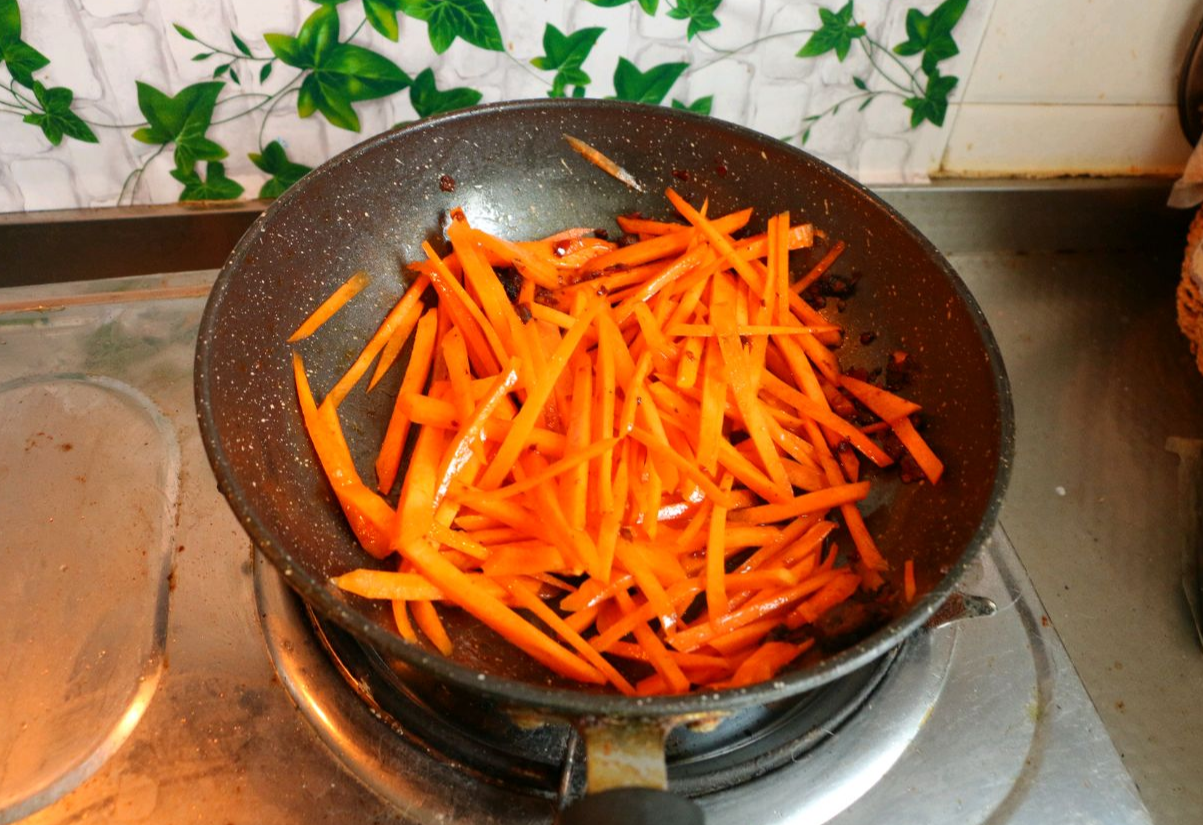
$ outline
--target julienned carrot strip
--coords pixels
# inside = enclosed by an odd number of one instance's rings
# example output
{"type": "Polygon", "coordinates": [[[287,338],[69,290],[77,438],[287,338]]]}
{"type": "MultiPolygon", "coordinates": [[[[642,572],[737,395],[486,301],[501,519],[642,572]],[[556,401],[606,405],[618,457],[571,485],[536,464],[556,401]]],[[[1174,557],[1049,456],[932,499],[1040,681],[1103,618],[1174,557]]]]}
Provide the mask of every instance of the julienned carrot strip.
{"type": "Polygon", "coordinates": [[[644,192],[643,187],[624,169],[612,160],[588,144],[565,133],[563,137],[576,152],[600,169],[626,185],[639,192],[644,192]]]}
{"type": "Polygon", "coordinates": [[[388,341],[412,310],[412,307],[420,302],[426,289],[430,284],[430,278],[422,274],[410,286],[399,301],[388,314],[351,366],[325,398],[337,407],[366,371],[376,356],[386,345],[388,341]]]}
{"type": "Polygon", "coordinates": [[[470,535],[462,530],[455,530],[436,521],[430,532],[430,538],[434,541],[447,546],[479,560],[484,560],[490,557],[490,550],[470,535]]]}
{"type": "Polygon", "coordinates": [[[511,581],[508,586],[519,605],[528,609],[572,646],[587,662],[595,667],[621,692],[627,695],[633,695],[635,691],[628,681],[577,632],[570,627],[561,617],[552,610],[531,590],[522,581],[511,581]]]}
{"type": "Polygon", "coordinates": [[[516,358],[511,360],[504,371],[496,376],[489,394],[464,423],[448,454],[439,468],[439,480],[435,495],[435,504],[441,501],[452,481],[465,465],[482,433],[485,423],[505,398],[516,382],[521,365],[516,358]]]}
{"type": "Polygon", "coordinates": [[[386,598],[396,600],[436,600],[444,598],[442,592],[424,577],[417,573],[391,572],[363,569],[358,569],[332,579],[333,583],[341,589],[368,598],[386,598]]]}
{"type": "Polygon", "coordinates": [[[844,375],[840,380],[842,387],[861,403],[885,422],[892,424],[917,412],[921,409],[919,405],[873,385],[844,375]]]}
{"type": "Polygon", "coordinates": [[[423,304],[414,304],[407,315],[391,336],[382,351],[380,358],[369,382],[367,389],[372,390],[395,362],[402,348],[408,340],[424,310],[423,304]]]}
{"type": "Polygon", "coordinates": [[[786,619],[786,623],[791,629],[812,623],[834,606],[844,601],[860,587],[860,577],[848,574],[827,574],[831,576],[820,590],[793,610],[786,619]]]}
{"type": "MultiPolygon", "coordinates": [[[[727,508],[719,503],[715,503],[710,519],[706,551],[706,588],[708,612],[711,622],[717,622],[728,609],[727,591],[726,587],[724,534],[726,525],[727,508]]],[[[730,491],[734,478],[731,474],[726,473],[721,483],[721,490],[724,494],[730,491]]]]}
{"type": "Polygon", "coordinates": [[[893,422],[892,428],[899,439],[911,454],[932,484],[937,484],[943,474],[944,463],[937,457],[914,427],[909,418],[905,417],[893,422]]]}
{"type": "MultiPolygon", "coordinates": [[[[663,259],[684,252],[688,247],[695,234],[692,228],[687,227],[681,231],[671,233],[636,243],[591,260],[580,269],[583,276],[615,267],[629,267],[663,259]]],[[[728,233],[738,231],[751,219],[752,209],[746,209],[712,220],[711,224],[717,231],[728,233]]]]}
{"type": "Polygon", "coordinates": [[[432,603],[428,601],[414,601],[409,604],[418,627],[439,652],[446,656],[451,656],[454,647],[432,603]]]}
{"type": "Polygon", "coordinates": [[[490,577],[524,575],[530,575],[563,568],[565,564],[562,554],[553,546],[536,540],[518,545],[501,545],[492,549],[488,558],[481,566],[482,573],[490,577]]]}
{"type": "Polygon", "coordinates": [[[341,286],[324,301],[296,330],[288,339],[288,343],[294,343],[311,335],[371,282],[365,271],[357,271],[341,286]]]}
{"type": "MultiPolygon", "coordinates": [[[[818,327],[773,325],[760,325],[750,324],[737,326],[734,332],[741,337],[757,336],[798,335],[838,331],[840,327],[828,324],[818,327]]],[[[668,335],[680,337],[710,337],[716,334],[714,327],[708,324],[678,324],[669,328],[665,331],[668,335]]]]}
{"type": "Polygon", "coordinates": [[[502,443],[481,479],[478,486],[486,490],[497,488],[511,469],[535,424],[536,417],[551,394],[555,384],[584,335],[603,306],[600,301],[595,301],[585,314],[578,318],[572,329],[566,334],[548,360],[545,370],[528,390],[528,396],[521,410],[514,420],[513,428],[502,443]]]}
{"type": "Polygon", "coordinates": [[[405,640],[416,643],[417,637],[408,615],[407,602],[399,599],[394,599],[392,602],[392,611],[395,623],[397,627],[399,635],[405,640]]]}
{"type": "Polygon", "coordinates": [[[796,281],[792,286],[792,290],[800,295],[823,275],[845,250],[846,244],[842,241],[837,241],[818,263],[804,276],[796,281]]]}
{"type": "MultiPolygon", "coordinates": [[[[673,692],[684,693],[689,689],[689,681],[657,636],[651,630],[646,623],[638,623],[633,629],[638,644],[647,652],[649,662],[666,681],[673,692]]],[[[620,608],[628,613],[633,606],[629,595],[624,591],[619,590],[615,597],[620,608]]]]}
{"type": "Polygon", "coordinates": [[[555,462],[542,471],[517,482],[479,494],[484,497],[499,499],[515,496],[533,489],[540,484],[545,484],[560,475],[576,468],[613,449],[622,439],[611,438],[590,445],[555,462]]]}
{"type": "Polygon", "coordinates": [[[422,539],[404,545],[399,548],[402,555],[410,561],[453,602],[553,671],[582,682],[601,685],[607,680],[597,669],[556,643],[488,592],[472,583],[467,576],[444,559],[429,541],[422,539]]]}
{"type": "Polygon", "coordinates": [[[784,642],[768,642],[761,646],[739,665],[731,679],[715,685],[724,688],[738,688],[772,679],[783,667],[791,662],[814,644],[814,639],[809,639],[800,644],[792,644],[784,642]]]}

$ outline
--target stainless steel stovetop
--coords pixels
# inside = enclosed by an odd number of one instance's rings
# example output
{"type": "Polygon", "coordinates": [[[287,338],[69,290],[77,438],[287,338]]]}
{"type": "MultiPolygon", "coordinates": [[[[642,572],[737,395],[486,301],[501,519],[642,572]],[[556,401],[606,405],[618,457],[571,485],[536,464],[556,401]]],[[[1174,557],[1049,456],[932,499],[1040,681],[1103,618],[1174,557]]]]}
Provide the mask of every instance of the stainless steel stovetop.
{"type": "MultiPolygon", "coordinates": [[[[0,668],[0,822],[340,822],[549,822],[555,802],[464,777],[394,730],[389,719],[367,706],[321,649],[307,617],[274,570],[252,558],[249,542],[216,489],[194,423],[190,372],[196,327],[213,272],[0,290],[0,564],[0,646],[11,654],[0,668]]],[[[920,634],[907,643],[858,712],[820,736],[820,745],[765,777],[702,798],[711,823],[828,822],[1022,823],[1037,822],[1147,823],[1151,820],[1006,534],[1001,529],[964,582],[965,591],[995,603],[994,615],[966,618],[920,634]]]]}

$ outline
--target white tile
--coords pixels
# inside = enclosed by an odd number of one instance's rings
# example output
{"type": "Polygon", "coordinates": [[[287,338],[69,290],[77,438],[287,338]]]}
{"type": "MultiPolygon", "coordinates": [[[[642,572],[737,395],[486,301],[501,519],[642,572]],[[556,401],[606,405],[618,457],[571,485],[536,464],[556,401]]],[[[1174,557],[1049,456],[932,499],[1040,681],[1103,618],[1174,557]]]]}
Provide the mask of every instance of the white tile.
{"type": "Polygon", "coordinates": [[[86,12],[95,17],[112,17],[140,12],[144,8],[145,0],[82,0],[82,5],[86,12]]]}
{"type": "Polygon", "coordinates": [[[41,0],[36,5],[22,4],[22,38],[32,44],[51,61],[50,65],[37,73],[37,77],[47,84],[69,87],[79,99],[93,99],[101,97],[104,91],[97,73],[84,24],[78,12],[69,0],[41,0]]]}
{"type": "Polygon", "coordinates": [[[70,166],[63,160],[51,156],[13,161],[11,165],[11,173],[24,201],[24,209],[28,211],[75,208],[80,205],[70,166]]]}
{"type": "Polygon", "coordinates": [[[142,121],[136,98],[136,81],[143,80],[172,95],[179,90],[170,87],[172,73],[168,71],[168,63],[164,51],[164,33],[148,24],[115,22],[93,27],[91,33],[103,70],[105,81],[110,92],[106,97],[106,103],[109,97],[119,119],[123,122],[142,121]]]}
{"type": "Polygon", "coordinates": [[[1112,175],[1173,174],[1181,169],[1190,150],[1179,131],[1176,108],[1169,106],[1135,106],[962,104],[943,160],[941,172],[954,175],[1027,175],[1044,176],[1082,174],[1112,175]]]}
{"type": "Polygon", "coordinates": [[[975,103],[1115,103],[1174,104],[1176,79],[1191,34],[1200,21],[1199,3],[1179,0],[1000,0],[995,8],[964,100],[975,103]]]}

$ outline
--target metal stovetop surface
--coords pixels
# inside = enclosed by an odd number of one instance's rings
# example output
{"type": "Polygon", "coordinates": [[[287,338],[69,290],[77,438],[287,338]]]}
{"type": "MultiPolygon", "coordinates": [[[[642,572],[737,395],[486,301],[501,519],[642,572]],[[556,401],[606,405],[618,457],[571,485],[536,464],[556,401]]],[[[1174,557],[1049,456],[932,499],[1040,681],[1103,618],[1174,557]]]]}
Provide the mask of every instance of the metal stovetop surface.
{"type": "MultiPolygon", "coordinates": [[[[11,619],[0,626],[0,644],[18,651],[3,678],[28,668],[27,695],[39,684],[61,730],[80,730],[82,720],[111,720],[104,737],[44,749],[43,774],[84,754],[67,785],[95,773],[28,821],[296,822],[397,820],[397,811],[350,778],[316,739],[274,676],[255,612],[249,543],[214,487],[194,422],[190,373],[195,330],[213,272],[0,290],[0,404],[7,423],[0,448],[0,482],[7,505],[0,557],[26,574],[0,586],[0,610],[11,619]],[[55,656],[31,647],[20,617],[48,598],[57,604],[55,656]],[[144,459],[123,464],[121,451],[106,450],[89,425],[126,440],[144,459]],[[85,564],[79,548],[112,553],[103,564],[85,564]],[[59,376],[50,382],[21,383],[30,376],[59,376]]],[[[1180,593],[1174,457],[1163,451],[1165,437],[1203,435],[1203,384],[1172,321],[1178,248],[1144,249],[1147,191],[1085,187],[1043,192],[972,188],[890,194],[890,198],[946,251],[979,300],[998,335],[1015,390],[1018,431],[1016,467],[1002,520],[1056,631],[1157,823],[1195,822],[1203,803],[1203,717],[1197,711],[1203,663],[1180,593]],[[1097,231],[1109,220],[1131,232],[1097,231]],[[1093,224],[1080,217],[1093,206],[1101,215],[1093,224]]],[[[9,713],[0,722],[0,766],[13,766],[12,753],[31,744],[28,719],[9,713]]],[[[916,782],[913,791],[948,805],[955,796],[942,772],[916,782]]],[[[1072,781],[1093,784],[1092,759],[1058,752],[1047,752],[1078,766],[1072,781]]],[[[1032,696],[1030,725],[1065,710],[1032,696]]],[[[991,821],[1011,822],[1024,805],[1012,797],[991,821]]],[[[1087,726],[1095,713],[1080,702],[1065,717],[1087,726]]],[[[1022,568],[1005,561],[996,568],[1025,586],[1022,568]]],[[[1054,798],[1042,803],[1059,820],[1069,817],[1054,798]]],[[[957,803],[972,806],[987,796],[969,791],[957,803]]],[[[987,742],[993,733],[985,717],[977,735],[987,742]]],[[[46,801],[66,787],[47,786],[46,801]]]]}

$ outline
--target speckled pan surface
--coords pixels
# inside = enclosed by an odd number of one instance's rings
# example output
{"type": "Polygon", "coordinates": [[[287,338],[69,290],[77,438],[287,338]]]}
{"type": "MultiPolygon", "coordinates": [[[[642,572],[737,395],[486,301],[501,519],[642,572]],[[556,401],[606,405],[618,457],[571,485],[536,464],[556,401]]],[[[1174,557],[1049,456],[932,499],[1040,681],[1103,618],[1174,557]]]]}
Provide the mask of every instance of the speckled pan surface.
{"type": "MultiPolygon", "coordinates": [[[[981,310],[941,254],[893,210],[851,179],[797,149],[740,127],[674,110],[601,101],[531,101],[492,105],[437,118],[369,140],[316,170],[287,192],[248,230],[217,281],[200,328],[195,386],[201,431],[221,489],[256,544],[316,609],[424,675],[510,702],[573,714],[632,715],[665,714],[745,706],[808,690],[872,660],[917,628],[942,602],[993,526],[1008,478],[1013,435],[1010,394],[1001,358],[981,310]],[[376,563],[358,548],[317,465],[296,405],[286,336],[339,284],[359,268],[372,275],[372,285],[300,347],[318,397],[332,386],[403,289],[405,263],[420,257],[419,243],[430,238],[441,249],[440,213],[460,205],[474,224],[512,239],[538,237],[569,226],[614,227],[613,216],[637,210],[651,217],[671,216],[662,192],[669,184],[695,204],[708,197],[712,216],[750,205],[757,210],[748,231],[762,231],[767,216],[786,209],[849,244],[838,271],[860,274],[856,295],[835,318],[849,333],[839,353],[844,366],[880,367],[893,349],[904,349],[918,365],[907,393],[925,407],[928,439],[949,467],[941,485],[884,483],[864,508],[867,521],[896,570],[913,557],[922,598],[856,645],[765,684],[733,692],[638,701],[566,687],[495,642],[496,637],[473,624],[458,628],[461,663],[399,640],[385,606],[342,594],[329,583],[330,576],[376,563]],[[564,132],[579,137],[613,158],[645,185],[646,194],[631,191],[585,162],[563,143],[564,132]],[[862,346],[858,334],[870,330],[877,340],[862,346]],[[439,186],[443,175],[455,180],[453,193],[439,186]]],[[[339,410],[359,467],[369,469],[399,382],[399,369],[368,395],[357,388],[339,410]]],[[[807,255],[795,253],[791,268],[806,269],[807,255]]]]}

